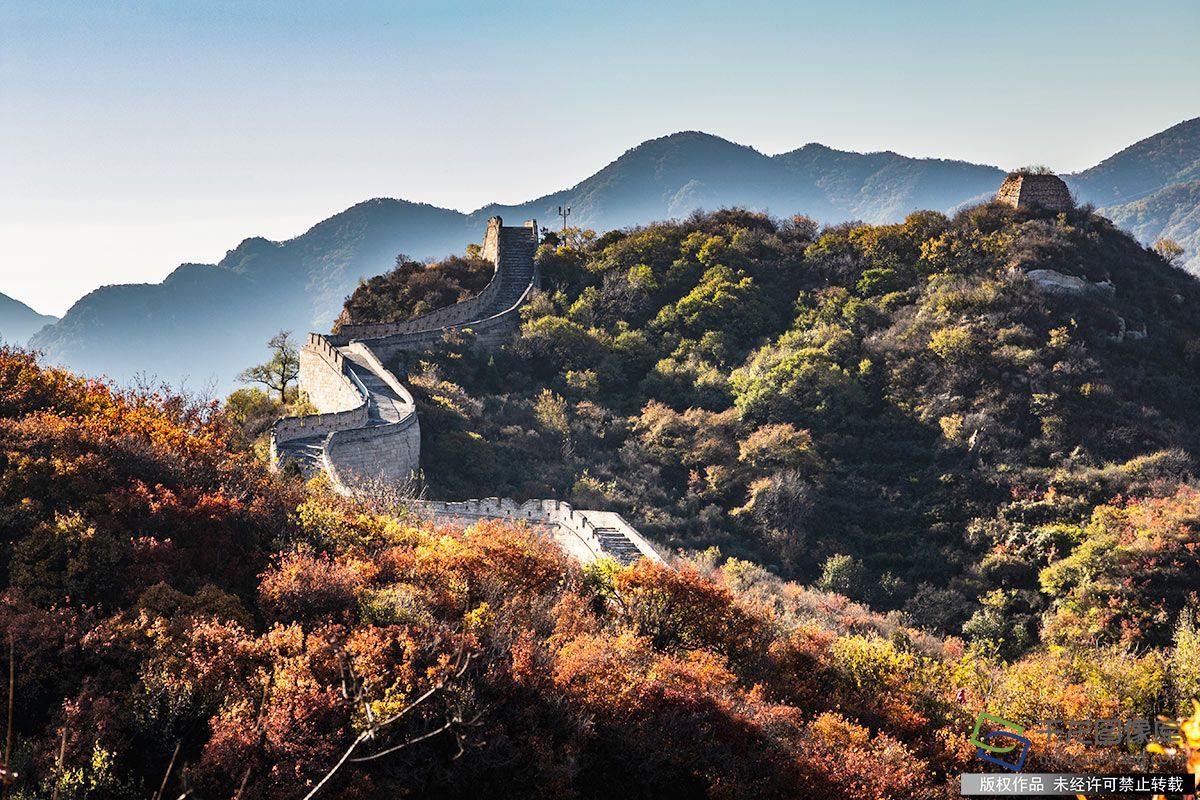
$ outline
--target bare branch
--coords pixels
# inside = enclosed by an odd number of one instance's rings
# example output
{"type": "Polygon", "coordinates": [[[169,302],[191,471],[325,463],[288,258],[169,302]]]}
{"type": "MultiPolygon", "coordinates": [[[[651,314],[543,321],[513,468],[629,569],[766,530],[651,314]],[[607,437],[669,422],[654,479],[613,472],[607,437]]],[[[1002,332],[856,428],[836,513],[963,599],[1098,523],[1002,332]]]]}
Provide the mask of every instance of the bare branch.
{"type": "Polygon", "coordinates": [[[52,793],[51,800],[58,800],[60,783],[64,765],[67,734],[67,727],[64,725],[61,730],[60,746],[56,762],[55,781],[52,793]]]}
{"type": "MultiPolygon", "coordinates": [[[[338,760],[314,787],[304,796],[303,800],[312,800],[318,793],[348,761],[367,761],[392,753],[445,731],[455,725],[462,723],[461,714],[456,714],[439,728],[381,752],[362,758],[352,758],[353,753],[362,743],[371,739],[383,728],[394,723],[444,689],[451,680],[456,680],[464,675],[475,654],[466,651],[465,646],[457,654],[452,673],[439,679],[432,687],[399,711],[381,722],[371,722],[372,717],[368,716],[368,727],[357,736],[338,760]]],[[[344,697],[356,704],[360,701],[369,708],[369,699],[366,691],[357,677],[347,655],[343,654],[342,692],[344,697]]]]}
{"type": "Polygon", "coordinates": [[[367,762],[388,755],[432,737],[449,729],[455,724],[456,720],[452,718],[441,726],[431,731],[379,752],[370,755],[349,759],[353,762],[367,762]]]}
{"type": "Polygon", "coordinates": [[[154,794],[154,800],[161,800],[163,794],[167,786],[170,776],[172,772],[181,747],[181,739],[176,745],[166,771],[164,775],[158,791],[154,794]]]}
{"type": "MultiPolygon", "coordinates": [[[[379,752],[370,755],[349,759],[353,762],[367,762],[388,755],[435,736],[457,726],[472,726],[478,723],[481,715],[477,714],[469,721],[464,722],[460,711],[451,717],[441,726],[431,731],[379,752]]],[[[456,734],[456,743],[458,747],[458,752],[453,758],[457,758],[465,752],[462,745],[463,739],[462,734],[456,734]]]]}
{"type": "Polygon", "coordinates": [[[13,637],[10,629],[8,636],[8,650],[9,672],[7,710],[6,737],[3,769],[0,778],[4,784],[3,797],[8,798],[11,785],[17,778],[17,774],[10,769],[13,738],[15,679],[15,666],[13,637]]]}
{"type": "Polygon", "coordinates": [[[369,728],[358,736],[337,762],[302,800],[311,800],[320,790],[340,769],[349,758],[356,748],[373,733],[369,728]]]}

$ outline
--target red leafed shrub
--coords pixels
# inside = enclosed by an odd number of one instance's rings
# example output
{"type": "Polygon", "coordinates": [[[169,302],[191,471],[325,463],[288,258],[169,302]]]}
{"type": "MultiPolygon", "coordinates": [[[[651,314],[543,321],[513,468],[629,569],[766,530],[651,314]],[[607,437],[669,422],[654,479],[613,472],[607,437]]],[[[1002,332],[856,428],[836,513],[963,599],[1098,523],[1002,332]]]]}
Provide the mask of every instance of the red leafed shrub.
{"type": "Polygon", "coordinates": [[[835,713],[824,713],[810,724],[803,742],[804,760],[819,796],[836,797],[873,797],[899,800],[912,797],[927,781],[925,764],[918,759],[899,741],[883,733],[875,734],[835,713]]]}
{"type": "Polygon", "coordinates": [[[342,617],[355,609],[357,595],[365,582],[366,565],[334,559],[327,554],[317,554],[302,550],[283,555],[262,577],[259,588],[259,600],[261,608],[272,619],[285,620],[310,620],[330,616],[342,617]]]}
{"type": "Polygon", "coordinates": [[[644,559],[615,576],[613,585],[630,623],[638,632],[648,636],[656,649],[707,648],[732,657],[752,647],[758,632],[758,621],[752,617],[734,600],[730,590],[690,567],[683,567],[678,570],[644,559]]]}

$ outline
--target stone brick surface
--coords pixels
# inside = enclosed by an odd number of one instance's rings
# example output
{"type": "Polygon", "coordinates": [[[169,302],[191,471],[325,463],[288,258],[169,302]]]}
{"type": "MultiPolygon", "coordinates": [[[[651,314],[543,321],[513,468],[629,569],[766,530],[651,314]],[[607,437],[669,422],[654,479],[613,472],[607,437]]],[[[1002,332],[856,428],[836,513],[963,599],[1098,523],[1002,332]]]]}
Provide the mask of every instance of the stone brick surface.
{"type": "Polygon", "coordinates": [[[1018,172],[1010,174],[1002,184],[996,197],[996,201],[1018,208],[1039,207],[1055,211],[1069,211],[1074,205],[1069,189],[1063,180],[1055,175],[1018,172]]]}
{"type": "Polygon", "coordinates": [[[301,388],[321,413],[345,411],[363,404],[364,398],[345,371],[343,355],[323,337],[310,333],[309,341],[300,350],[299,380],[301,388]]]}

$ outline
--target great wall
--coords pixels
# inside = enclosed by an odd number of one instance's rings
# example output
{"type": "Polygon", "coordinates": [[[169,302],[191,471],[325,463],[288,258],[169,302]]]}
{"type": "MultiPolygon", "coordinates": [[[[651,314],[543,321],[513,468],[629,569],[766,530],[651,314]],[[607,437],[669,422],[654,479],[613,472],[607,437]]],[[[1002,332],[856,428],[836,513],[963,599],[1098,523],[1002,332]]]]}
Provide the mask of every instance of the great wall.
{"type": "MultiPolygon", "coordinates": [[[[337,491],[349,495],[373,485],[405,486],[419,473],[421,438],[415,399],[403,384],[386,366],[402,353],[427,351],[441,345],[449,333],[470,331],[478,348],[496,348],[520,325],[519,311],[539,283],[534,257],[538,239],[536,220],[517,227],[504,227],[499,216],[489,219],[480,255],[494,263],[493,278],[477,296],[401,323],[343,325],[337,334],[310,333],[300,352],[300,385],[320,414],[278,419],[271,432],[271,458],[276,467],[292,460],[306,476],[324,473],[337,491]]],[[[559,500],[531,500],[521,504],[509,499],[488,498],[454,502],[419,499],[407,501],[413,512],[440,523],[464,524],[483,519],[521,520],[546,530],[565,551],[586,563],[607,555],[626,565],[643,557],[661,561],[661,555],[616,512],[577,509],[559,500]]]]}

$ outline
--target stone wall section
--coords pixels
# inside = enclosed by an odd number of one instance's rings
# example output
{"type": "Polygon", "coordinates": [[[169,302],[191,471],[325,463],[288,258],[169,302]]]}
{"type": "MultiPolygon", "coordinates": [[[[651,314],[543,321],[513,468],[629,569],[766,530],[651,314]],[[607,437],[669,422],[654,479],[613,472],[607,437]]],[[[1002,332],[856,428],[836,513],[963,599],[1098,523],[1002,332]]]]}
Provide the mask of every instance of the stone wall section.
{"type": "Polygon", "coordinates": [[[287,417],[277,421],[273,429],[273,443],[279,445],[295,440],[308,438],[350,428],[360,427],[368,423],[368,404],[365,400],[359,407],[348,411],[297,417],[287,417]]]}
{"type": "MultiPolygon", "coordinates": [[[[491,310],[502,290],[504,274],[501,268],[501,236],[503,229],[501,217],[493,217],[488,220],[481,256],[493,262],[494,268],[492,279],[480,293],[468,299],[403,322],[393,323],[343,325],[339,330],[337,336],[340,341],[364,340],[398,336],[403,334],[435,331],[472,322],[491,315],[491,310]]],[[[524,227],[534,227],[536,236],[536,221],[528,221],[524,227]]]]}
{"type": "Polygon", "coordinates": [[[350,494],[355,486],[368,486],[374,482],[390,485],[407,483],[419,471],[420,433],[417,417],[415,412],[396,424],[355,428],[333,432],[326,439],[323,450],[324,469],[339,492],[350,494]]]}
{"type": "Polygon", "coordinates": [[[374,339],[368,340],[371,350],[381,359],[389,362],[402,352],[419,352],[437,348],[444,344],[448,335],[465,330],[475,337],[475,346],[486,349],[493,349],[501,345],[520,325],[519,307],[527,301],[534,288],[532,283],[518,300],[515,307],[469,323],[460,327],[448,327],[412,333],[398,333],[374,339]]]}
{"type": "Polygon", "coordinates": [[[355,341],[345,347],[346,351],[352,353],[362,361],[366,363],[371,372],[384,381],[401,399],[411,412],[415,415],[416,408],[415,399],[407,388],[391,371],[386,368],[374,350],[363,342],[355,341]]]}
{"type": "Polygon", "coordinates": [[[271,436],[271,461],[277,464],[287,444],[326,435],[335,431],[358,427],[367,424],[369,416],[369,395],[366,389],[351,371],[347,369],[342,354],[330,345],[318,334],[310,334],[308,343],[300,350],[300,367],[301,385],[311,392],[310,398],[322,414],[280,418],[273,426],[271,436]]]}
{"type": "Polygon", "coordinates": [[[481,257],[492,261],[499,270],[500,264],[500,238],[502,227],[502,217],[494,216],[487,220],[484,238],[481,248],[481,257]]]}
{"type": "Polygon", "coordinates": [[[602,530],[617,530],[630,541],[642,557],[660,562],[664,559],[642,536],[617,513],[575,509],[570,503],[557,500],[531,500],[521,504],[511,499],[494,497],[457,502],[424,500],[413,501],[409,504],[417,513],[437,523],[455,525],[467,525],[483,519],[501,519],[546,527],[565,550],[583,563],[588,563],[608,554],[602,540],[602,530]]]}
{"type": "Polygon", "coordinates": [[[308,398],[322,414],[350,410],[362,404],[364,399],[363,393],[354,383],[347,371],[343,354],[322,334],[310,333],[307,342],[299,351],[299,381],[308,398]]]}

